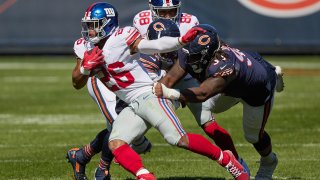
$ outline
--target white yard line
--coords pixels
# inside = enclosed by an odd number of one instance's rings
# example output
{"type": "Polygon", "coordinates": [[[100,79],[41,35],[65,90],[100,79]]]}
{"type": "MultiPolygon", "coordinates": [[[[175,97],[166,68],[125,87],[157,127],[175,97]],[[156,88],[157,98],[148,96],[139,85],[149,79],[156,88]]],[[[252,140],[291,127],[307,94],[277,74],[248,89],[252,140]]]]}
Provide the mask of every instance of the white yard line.
{"type": "Polygon", "coordinates": [[[7,77],[3,77],[2,80],[3,82],[8,83],[15,83],[22,82],[27,83],[25,82],[31,83],[35,82],[36,83],[55,83],[60,81],[65,80],[65,79],[54,76],[9,76],[7,77]]]}
{"type": "Polygon", "coordinates": [[[0,62],[0,69],[3,70],[40,70],[38,69],[45,70],[69,70],[73,68],[75,64],[74,62],[72,63],[51,63],[39,61],[38,63],[19,62],[14,62],[10,63],[6,62],[0,62]]]}

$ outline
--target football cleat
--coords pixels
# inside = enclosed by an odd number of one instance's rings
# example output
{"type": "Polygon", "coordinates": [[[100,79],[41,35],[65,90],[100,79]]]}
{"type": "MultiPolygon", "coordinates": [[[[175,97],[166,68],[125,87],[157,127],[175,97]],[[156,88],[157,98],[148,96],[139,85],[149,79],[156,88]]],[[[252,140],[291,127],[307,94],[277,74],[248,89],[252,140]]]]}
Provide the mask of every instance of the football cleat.
{"type": "Polygon", "coordinates": [[[95,171],[95,180],[110,180],[111,178],[111,176],[108,170],[106,169],[104,170],[99,167],[97,167],[95,171]]]}
{"type": "Polygon", "coordinates": [[[137,180],[156,180],[156,177],[152,174],[154,173],[148,173],[146,174],[142,174],[138,176],[137,175],[137,180]]]}
{"type": "Polygon", "coordinates": [[[73,148],[69,150],[68,151],[66,157],[71,165],[73,169],[75,179],[78,180],[88,180],[88,179],[85,173],[85,165],[78,163],[76,157],[76,152],[80,149],[78,148],[73,148]]]}
{"type": "Polygon", "coordinates": [[[283,74],[282,70],[280,66],[275,66],[276,69],[275,70],[277,75],[276,88],[275,87],[276,91],[277,92],[282,92],[284,88],[283,74]]]}
{"type": "Polygon", "coordinates": [[[230,159],[229,163],[225,166],[225,167],[230,174],[237,180],[248,180],[250,178],[244,167],[240,164],[234,156],[231,151],[227,150],[223,151],[228,154],[230,159]]]}
{"type": "Polygon", "coordinates": [[[248,166],[244,160],[240,157],[238,157],[238,161],[243,167],[248,174],[249,178],[251,174],[250,171],[250,170],[248,166]]]}
{"type": "Polygon", "coordinates": [[[278,161],[277,157],[275,153],[272,153],[272,157],[271,159],[263,157],[261,157],[260,162],[260,166],[258,170],[256,177],[255,175],[255,180],[271,180],[272,178],[273,173],[276,168],[278,161]]]}

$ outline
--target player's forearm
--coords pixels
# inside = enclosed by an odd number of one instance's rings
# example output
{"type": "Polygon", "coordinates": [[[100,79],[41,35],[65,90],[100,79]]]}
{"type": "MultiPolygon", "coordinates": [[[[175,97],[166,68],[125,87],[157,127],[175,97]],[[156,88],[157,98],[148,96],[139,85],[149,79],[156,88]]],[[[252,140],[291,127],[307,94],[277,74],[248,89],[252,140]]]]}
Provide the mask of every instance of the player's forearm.
{"type": "Polygon", "coordinates": [[[184,69],[181,68],[178,61],[173,65],[173,67],[167,72],[166,76],[163,77],[159,82],[165,85],[165,86],[170,88],[174,86],[175,83],[179,81],[182,77],[184,77],[186,73],[184,69]]]}
{"type": "Polygon", "coordinates": [[[190,88],[181,90],[177,89],[172,89],[165,86],[164,84],[160,83],[155,83],[153,87],[153,93],[158,96],[174,100],[178,100],[181,102],[202,102],[206,100],[210,97],[210,94],[206,93],[207,92],[198,87],[190,88]]]}
{"type": "Polygon", "coordinates": [[[73,86],[75,89],[79,89],[83,88],[86,84],[89,76],[87,75],[82,75],[80,71],[80,69],[74,69],[72,73],[72,80],[73,86]]]}
{"type": "Polygon", "coordinates": [[[158,82],[163,84],[167,87],[171,88],[175,83],[176,81],[172,78],[169,76],[167,75],[165,76],[158,81],[158,82]]]}
{"type": "Polygon", "coordinates": [[[196,88],[191,88],[185,89],[180,91],[180,94],[179,101],[184,102],[203,102],[210,98],[210,94],[204,91],[200,88],[198,87],[194,87],[196,88]]]}
{"type": "Polygon", "coordinates": [[[156,40],[150,40],[142,39],[138,45],[138,51],[142,53],[147,54],[164,53],[174,51],[179,49],[182,48],[183,45],[180,43],[179,38],[173,37],[163,37],[156,40]]]}

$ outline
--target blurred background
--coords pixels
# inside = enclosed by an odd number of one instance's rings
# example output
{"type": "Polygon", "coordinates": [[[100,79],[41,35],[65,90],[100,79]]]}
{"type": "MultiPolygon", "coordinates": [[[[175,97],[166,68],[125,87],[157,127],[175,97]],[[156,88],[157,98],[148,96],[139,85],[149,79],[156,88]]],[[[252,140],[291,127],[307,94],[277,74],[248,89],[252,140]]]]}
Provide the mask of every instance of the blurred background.
{"type": "MultiPolygon", "coordinates": [[[[77,91],[72,87],[71,74],[76,62],[73,52],[73,42],[81,37],[81,20],[87,8],[96,1],[86,0],[0,0],[0,168],[0,179],[47,180],[68,180],[73,178],[72,168],[65,158],[66,151],[73,147],[80,147],[91,141],[105,126],[104,118],[88,93],[86,88],[77,91]]],[[[272,139],[273,147],[279,158],[279,164],[274,174],[273,179],[287,180],[318,179],[320,175],[318,163],[320,159],[320,107],[320,0],[182,0],[182,11],[196,15],[201,23],[208,23],[216,26],[223,40],[240,49],[260,51],[271,64],[282,66],[284,72],[285,88],[284,92],[276,93],[276,100],[266,128],[272,139]]],[[[151,152],[142,156],[144,163],[162,180],[223,180],[231,178],[228,173],[208,159],[168,145],[153,127],[147,134],[148,139],[152,141],[154,147],[151,152]]],[[[242,106],[239,104],[225,112],[215,115],[216,119],[232,136],[239,153],[249,166],[253,177],[258,169],[258,155],[250,144],[244,138],[242,128],[242,106]]],[[[148,0],[107,0],[119,10],[120,26],[132,25],[132,20],[135,14],[142,10],[148,9],[148,0]]],[[[196,124],[188,109],[180,109],[176,112],[187,131],[207,136],[196,124]]],[[[119,166],[111,165],[112,180],[134,179],[134,177],[119,166]]],[[[97,154],[86,168],[87,176],[92,179],[100,158],[97,154]]]]}
{"type": "MultiPolygon", "coordinates": [[[[320,0],[289,0],[284,1],[266,0],[203,0],[199,1],[191,0],[182,0],[182,11],[196,15],[201,23],[208,23],[215,26],[219,31],[224,40],[238,48],[256,50],[262,53],[273,54],[320,54],[320,0]]],[[[74,0],[57,0],[53,1],[43,0],[0,0],[0,20],[1,24],[0,33],[0,54],[72,54],[72,49],[74,41],[80,37],[81,26],[80,22],[87,7],[95,1],[88,0],[84,1],[74,0]]],[[[106,1],[112,4],[118,9],[121,26],[132,25],[132,20],[135,14],[144,9],[148,9],[148,0],[110,0],[106,1]]]]}

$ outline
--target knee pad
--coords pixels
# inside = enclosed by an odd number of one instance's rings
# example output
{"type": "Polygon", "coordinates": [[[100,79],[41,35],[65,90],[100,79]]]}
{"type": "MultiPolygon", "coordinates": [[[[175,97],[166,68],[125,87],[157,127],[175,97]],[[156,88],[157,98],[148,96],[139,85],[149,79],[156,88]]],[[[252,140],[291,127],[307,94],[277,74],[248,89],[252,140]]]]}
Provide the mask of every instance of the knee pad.
{"type": "Polygon", "coordinates": [[[271,145],[271,140],[269,135],[265,132],[264,132],[262,136],[257,143],[253,143],[254,146],[256,150],[261,151],[265,149],[271,145]]]}
{"type": "Polygon", "coordinates": [[[135,141],[131,144],[130,143],[130,147],[137,153],[140,154],[144,154],[148,152],[150,152],[150,151],[152,147],[152,145],[150,141],[144,136],[143,137],[135,141]]]}

